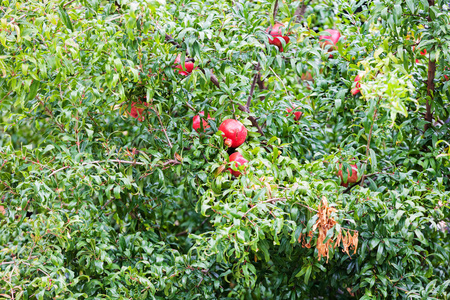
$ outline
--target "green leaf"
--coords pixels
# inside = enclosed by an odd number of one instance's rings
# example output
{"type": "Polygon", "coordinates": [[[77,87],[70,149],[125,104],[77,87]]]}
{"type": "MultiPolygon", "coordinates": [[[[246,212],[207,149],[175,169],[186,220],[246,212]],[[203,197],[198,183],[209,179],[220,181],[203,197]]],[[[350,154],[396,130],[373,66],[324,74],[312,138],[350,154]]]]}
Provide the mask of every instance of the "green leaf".
{"type": "Polygon", "coordinates": [[[61,6],[59,8],[59,13],[61,20],[66,27],[71,31],[73,32],[74,31],[72,23],[68,14],[65,8],[61,6]]]}
{"type": "Polygon", "coordinates": [[[33,80],[32,85],[31,83],[29,94],[28,92],[27,100],[33,100],[36,96],[40,86],[40,82],[36,80],[33,80]]]}

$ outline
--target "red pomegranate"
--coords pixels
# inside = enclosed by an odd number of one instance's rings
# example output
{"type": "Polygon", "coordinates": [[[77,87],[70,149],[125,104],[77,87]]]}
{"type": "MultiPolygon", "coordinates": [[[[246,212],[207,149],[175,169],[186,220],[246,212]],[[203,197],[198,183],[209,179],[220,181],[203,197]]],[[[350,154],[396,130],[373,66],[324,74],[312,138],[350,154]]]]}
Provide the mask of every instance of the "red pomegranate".
{"type": "Polygon", "coordinates": [[[323,35],[319,36],[319,40],[321,41],[322,47],[325,47],[325,45],[331,45],[329,52],[330,51],[335,49],[335,46],[339,40],[341,36],[340,32],[338,30],[332,29],[328,29],[324,31],[327,32],[331,35],[323,35]]]}
{"type": "Polygon", "coordinates": [[[242,123],[236,120],[232,119],[228,119],[224,121],[223,121],[221,125],[219,126],[219,130],[223,132],[223,136],[225,139],[225,144],[229,147],[235,148],[238,147],[244,143],[246,139],[247,135],[247,130],[242,123]]]}
{"type": "Polygon", "coordinates": [[[282,33],[282,29],[285,25],[278,23],[271,28],[270,27],[266,29],[266,32],[272,37],[269,37],[269,44],[271,44],[277,46],[281,52],[283,52],[283,48],[282,43],[280,40],[280,38],[284,39],[285,43],[289,43],[290,40],[288,36],[283,36],[282,33]]]}
{"type": "Polygon", "coordinates": [[[186,62],[185,65],[185,70],[183,70],[183,68],[181,64],[178,65],[174,68],[179,69],[178,73],[181,75],[187,76],[188,75],[193,71],[194,67],[194,63],[190,62],[186,62]]]}
{"type": "Polygon", "coordinates": [[[181,54],[178,54],[174,62],[176,64],[180,64],[181,62],[181,54]]]}
{"type": "MultiPolygon", "coordinates": [[[[330,33],[330,35],[323,35],[319,36],[320,43],[322,48],[325,48],[326,45],[330,45],[332,46],[328,48],[328,52],[330,52],[336,50],[336,45],[339,40],[341,36],[340,32],[337,30],[332,29],[328,29],[324,31],[330,33]]],[[[329,58],[333,58],[333,55],[331,54],[330,53],[329,58]]]]}
{"type": "MultiPolygon", "coordinates": [[[[204,111],[199,112],[199,115],[194,116],[193,119],[193,129],[197,131],[197,132],[200,130],[201,126],[200,119],[200,115],[203,116],[204,116],[204,111]]],[[[203,123],[203,127],[205,132],[206,128],[210,128],[210,126],[206,120],[204,119],[202,119],[203,123]]],[[[214,118],[211,118],[209,114],[208,115],[207,119],[210,120],[214,120],[214,118]]]]}
{"type": "Polygon", "coordinates": [[[347,183],[344,183],[342,168],[342,164],[340,164],[339,167],[338,175],[341,179],[341,186],[347,187],[349,183],[356,183],[358,178],[358,169],[356,165],[354,164],[350,165],[351,169],[347,169],[347,173],[348,175],[347,179],[347,183]]]}
{"type": "MultiPolygon", "coordinates": [[[[236,153],[231,154],[229,158],[229,163],[237,167],[247,163],[249,162],[238,152],[234,152],[236,153]]],[[[236,177],[240,176],[242,174],[238,171],[233,171],[230,167],[228,170],[236,177]]]]}
{"type": "Polygon", "coordinates": [[[358,74],[355,78],[354,81],[355,83],[356,81],[355,89],[354,87],[351,91],[352,95],[356,95],[356,94],[360,93],[360,89],[359,89],[361,85],[360,84],[359,80],[363,77],[358,74]]]}
{"type": "MultiPolygon", "coordinates": [[[[427,50],[426,49],[422,49],[424,50],[420,51],[420,55],[423,56],[425,56],[427,54],[427,50]]],[[[416,58],[415,62],[418,63],[420,63],[420,60],[416,58]]],[[[415,46],[414,47],[413,45],[412,50],[415,51],[415,46]]]]}
{"type": "MultiPolygon", "coordinates": [[[[294,114],[294,120],[297,121],[301,118],[302,114],[302,112],[300,111],[296,111],[292,114],[294,114]]],[[[297,107],[292,108],[287,108],[287,112],[290,113],[294,110],[293,109],[295,110],[297,107]]],[[[288,116],[287,114],[286,116],[288,116]]]]}
{"type": "MultiPolygon", "coordinates": [[[[181,75],[187,76],[188,75],[194,70],[194,64],[193,62],[185,62],[184,67],[185,65],[185,70],[183,70],[183,68],[181,64],[181,54],[179,54],[176,58],[175,60],[175,64],[179,64],[174,67],[180,71],[177,72],[181,75]]],[[[198,69],[197,66],[195,69],[198,69]]]]}
{"type": "Polygon", "coordinates": [[[143,113],[145,109],[145,107],[149,107],[149,103],[140,101],[138,102],[132,102],[130,112],[129,110],[129,115],[134,118],[138,118],[139,121],[144,121],[145,117],[144,119],[143,113]]]}

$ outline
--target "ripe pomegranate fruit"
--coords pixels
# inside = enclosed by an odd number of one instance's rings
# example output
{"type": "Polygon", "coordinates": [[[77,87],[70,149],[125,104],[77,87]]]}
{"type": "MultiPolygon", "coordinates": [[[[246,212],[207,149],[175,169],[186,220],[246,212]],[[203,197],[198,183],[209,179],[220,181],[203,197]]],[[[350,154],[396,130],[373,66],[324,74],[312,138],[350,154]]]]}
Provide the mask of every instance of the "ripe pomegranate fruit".
{"type": "Polygon", "coordinates": [[[223,121],[221,125],[219,126],[219,130],[223,132],[223,136],[225,139],[225,144],[229,147],[235,148],[238,147],[244,143],[246,139],[247,135],[247,130],[242,123],[236,120],[232,119],[228,119],[223,121]]]}
{"type": "Polygon", "coordinates": [[[305,71],[307,72],[301,75],[301,80],[304,81],[314,81],[314,80],[312,76],[311,72],[307,71],[305,71]]]}
{"type": "MultiPolygon", "coordinates": [[[[300,111],[294,111],[294,120],[297,121],[301,118],[302,114],[302,112],[300,111]]],[[[293,107],[295,108],[287,108],[287,112],[290,113],[298,107],[293,107]]],[[[287,114],[286,116],[288,116],[287,114]]]]}
{"type": "MultiPolygon", "coordinates": [[[[185,62],[184,66],[185,68],[185,70],[183,70],[183,66],[181,64],[181,54],[179,54],[175,60],[175,64],[179,64],[174,67],[180,71],[177,72],[181,75],[187,76],[188,75],[194,70],[194,64],[193,62],[185,62]]],[[[195,69],[198,69],[197,66],[195,69]]]]}
{"type": "Polygon", "coordinates": [[[347,169],[347,183],[345,183],[343,177],[342,164],[340,164],[339,167],[338,175],[341,179],[341,186],[346,187],[348,187],[348,184],[351,183],[356,183],[358,178],[358,169],[356,165],[354,164],[350,165],[351,169],[347,169]]]}
{"type": "Polygon", "coordinates": [[[129,115],[134,118],[137,118],[140,122],[144,121],[145,117],[144,119],[143,113],[145,109],[145,107],[149,107],[149,103],[140,101],[136,102],[132,102],[130,112],[129,110],[129,115]]]}
{"type": "MultiPolygon", "coordinates": [[[[427,54],[427,50],[425,49],[424,49],[418,53],[422,56],[425,56],[427,54]]],[[[420,63],[420,61],[417,57],[415,61],[416,63],[420,63]]],[[[412,47],[413,53],[415,50],[415,46],[412,47]]]]}
{"type": "MultiPolygon", "coordinates": [[[[238,152],[234,152],[236,153],[231,154],[229,158],[229,161],[232,165],[237,167],[247,163],[249,162],[238,152]]],[[[235,171],[230,168],[228,169],[231,173],[231,174],[235,176],[236,177],[240,176],[242,174],[238,171],[235,171]]]]}
{"type": "MultiPolygon", "coordinates": [[[[323,35],[319,36],[320,43],[322,48],[325,48],[326,45],[330,45],[332,46],[328,48],[328,52],[330,52],[336,50],[336,45],[339,40],[341,36],[340,32],[338,30],[332,29],[328,29],[324,31],[327,32],[331,35],[323,35]]],[[[330,53],[329,58],[331,58],[334,56],[331,54],[330,53]]]]}
{"type": "Polygon", "coordinates": [[[326,45],[330,45],[332,46],[329,51],[334,50],[337,43],[341,36],[340,32],[338,30],[332,29],[328,29],[323,31],[330,33],[330,35],[323,35],[319,36],[319,39],[321,42],[322,47],[325,47],[326,45]]]}
{"type": "Polygon", "coordinates": [[[285,39],[284,40],[286,44],[288,44],[290,40],[288,36],[283,36],[282,33],[282,29],[284,25],[280,23],[276,23],[272,28],[267,28],[266,31],[271,37],[269,37],[269,44],[277,46],[279,48],[280,52],[283,52],[283,48],[282,43],[279,38],[285,39]]]}
{"type": "MultiPolygon", "coordinates": [[[[204,116],[204,111],[199,112],[199,115],[194,116],[193,119],[193,129],[197,131],[197,133],[200,129],[201,127],[200,118],[201,120],[200,115],[203,116],[204,116]]],[[[207,129],[205,128],[210,128],[210,126],[206,120],[202,119],[203,123],[204,132],[207,129]]],[[[214,120],[214,118],[211,118],[209,114],[208,115],[207,119],[210,120],[214,120]]]]}
{"type": "Polygon", "coordinates": [[[363,77],[358,74],[355,78],[354,81],[355,83],[356,81],[355,89],[354,87],[351,91],[352,95],[355,95],[361,92],[359,88],[360,88],[360,85],[359,80],[363,77]]]}

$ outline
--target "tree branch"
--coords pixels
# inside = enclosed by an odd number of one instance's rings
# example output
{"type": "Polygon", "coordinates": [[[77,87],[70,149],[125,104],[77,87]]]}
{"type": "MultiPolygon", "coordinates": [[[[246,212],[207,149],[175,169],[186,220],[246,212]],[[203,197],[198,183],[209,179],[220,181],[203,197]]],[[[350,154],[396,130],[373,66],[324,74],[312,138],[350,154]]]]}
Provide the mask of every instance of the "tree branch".
{"type": "Polygon", "coordinates": [[[63,9],[64,8],[68,6],[76,0],[72,0],[63,5],[63,9]]]}
{"type": "Polygon", "coordinates": [[[254,91],[257,81],[259,73],[259,70],[260,64],[258,61],[258,65],[256,67],[256,72],[253,78],[253,81],[250,89],[250,93],[248,99],[247,98],[247,102],[246,106],[248,110],[249,109],[254,92],[254,91]]]}
{"type": "MultiPolygon", "coordinates": [[[[80,166],[83,166],[91,164],[96,164],[113,162],[117,163],[137,165],[148,165],[148,164],[140,162],[132,161],[121,160],[117,159],[112,159],[114,160],[100,160],[82,163],[80,166]]],[[[170,164],[176,165],[181,164],[181,162],[175,159],[176,160],[169,160],[161,164],[160,164],[156,166],[164,167],[170,164]]],[[[71,166],[65,166],[52,172],[49,176],[50,177],[59,172],[65,169],[71,168],[71,166]]]]}
{"type": "Polygon", "coordinates": [[[279,5],[278,0],[275,0],[275,4],[273,14],[273,19],[276,20],[276,16],[278,12],[279,5]]]}
{"type": "MultiPolygon", "coordinates": [[[[256,118],[252,116],[249,116],[248,118],[251,122],[253,127],[257,128],[257,130],[263,137],[264,135],[264,133],[261,128],[257,122],[256,118]]],[[[220,88],[220,83],[216,76],[215,75],[211,73],[211,82],[218,88],[220,88]]],[[[239,104],[238,109],[244,112],[249,113],[249,109],[241,104],[239,104]]],[[[205,72],[203,69],[202,71],[205,73],[205,72]]]]}
{"type": "MultiPolygon", "coordinates": [[[[370,144],[373,130],[373,126],[376,120],[377,116],[377,112],[381,97],[379,97],[375,109],[371,126],[369,133],[368,139],[366,147],[366,165],[369,156],[370,150],[370,144]]],[[[362,186],[364,184],[365,174],[363,174],[361,178],[361,182],[360,185],[362,186]]]]}
{"type": "Polygon", "coordinates": [[[306,8],[309,3],[309,1],[307,2],[304,1],[306,0],[301,0],[302,2],[302,4],[298,6],[294,14],[294,15],[297,19],[299,22],[302,19],[306,11],[306,8]]]}
{"type": "Polygon", "coordinates": [[[176,41],[174,39],[171,35],[167,34],[165,36],[165,40],[170,43],[174,45],[178,48],[181,48],[181,45],[176,41]]]}
{"type": "Polygon", "coordinates": [[[436,66],[436,61],[432,61],[431,59],[431,55],[429,53],[428,70],[427,87],[426,108],[426,112],[425,119],[427,122],[424,127],[424,131],[428,131],[427,130],[431,125],[433,120],[433,116],[432,111],[431,102],[434,96],[435,89],[434,78],[435,80],[436,66]]]}

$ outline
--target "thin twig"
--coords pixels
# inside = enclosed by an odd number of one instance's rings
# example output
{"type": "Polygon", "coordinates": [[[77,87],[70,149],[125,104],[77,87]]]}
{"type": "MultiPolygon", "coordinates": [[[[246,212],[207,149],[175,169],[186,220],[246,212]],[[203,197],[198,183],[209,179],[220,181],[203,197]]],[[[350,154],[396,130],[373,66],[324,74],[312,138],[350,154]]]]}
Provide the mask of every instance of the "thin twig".
{"type": "Polygon", "coordinates": [[[77,110],[76,123],[75,130],[77,142],[76,142],[79,154],[80,153],[81,153],[80,147],[79,134],[79,130],[78,126],[79,120],[78,112],[77,110]]]}
{"type": "MultiPolygon", "coordinates": [[[[258,132],[263,136],[264,136],[264,133],[258,123],[255,117],[251,116],[248,116],[248,118],[251,122],[253,127],[256,127],[258,132]]],[[[216,76],[211,73],[211,82],[218,88],[220,88],[220,83],[217,78],[216,76]]],[[[249,113],[249,109],[245,106],[241,104],[239,104],[238,109],[244,112],[249,113]]]]}
{"type": "Polygon", "coordinates": [[[289,95],[289,93],[286,86],[283,81],[269,65],[268,67],[272,72],[278,79],[282,84],[284,88],[287,95],[289,95]]]}
{"type": "Polygon", "coordinates": [[[249,109],[255,88],[257,81],[259,73],[260,62],[258,62],[258,65],[256,67],[256,72],[253,78],[253,81],[250,89],[250,93],[248,97],[246,107],[249,109]]]}
{"type": "MultiPolygon", "coordinates": [[[[374,113],[372,122],[371,127],[369,133],[368,139],[366,147],[366,165],[368,160],[370,149],[370,144],[373,130],[373,126],[376,121],[378,108],[379,102],[380,104],[381,97],[379,97],[374,113]]],[[[363,174],[361,178],[360,186],[363,186],[365,178],[365,174],[363,174]]]]}
{"type": "MultiPolygon", "coordinates": [[[[145,163],[132,161],[128,161],[116,159],[112,159],[114,160],[105,160],[99,161],[101,160],[95,161],[82,163],[80,166],[86,166],[84,165],[94,164],[107,163],[111,162],[127,164],[138,165],[148,165],[145,163]]],[[[182,163],[177,160],[170,160],[159,165],[159,166],[163,167],[169,164],[174,164],[174,165],[182,163]]],[[[72,167],[70,166],[66,166],[52,172],[49,176],[50,177],[59,172],[65,169],[70,168],[72,167]]]]}
{"type": "Polygon", "coordinates": [[[278,12],[279,5],[278,0],[276,0],[275,3],[273,14],[273,18],[275,21],[276,17],[276,16],[278,12]]]}
{"type": "Polygon", "coordinates": [[[173,148],[173,146],[167,134],[167,132],[162,122],[159,114],[155,109],[151,108],[155,113],[157,116],[163,131],[165,135],[167,140],[170,147],[171,148],[173,148]]]}
{"type": "Polygon", "coordinates": [[[174,45],[178,48],[181,48],[181,45],[176,41],[174,39],[171,35],[167,34],[165,36],[165,40],[170,43],[174,45]]]}
{"type": "Polygon", "coordinates": [[[309,0],[307,3],[306,0],[303,0],[301,5],[299,5],[294,14],[295,17],[297,17],[297,20],[300,21],[303,17],[306,11],[306,8],[309,3],[309,0]]]}
{"type": "Polygon", "coordinates": [[[5,182],[1,180],[0,179],[0,183],[1,183],[5,186],[10,190],[12,194],[17,195],[17,193],[5,182]]]}
{"type": "Polygon", "coordinates": [[[63,5],[63,8],[67,7],[67,6],[76,1],[77,0],[72,0],[63,5]]]}

